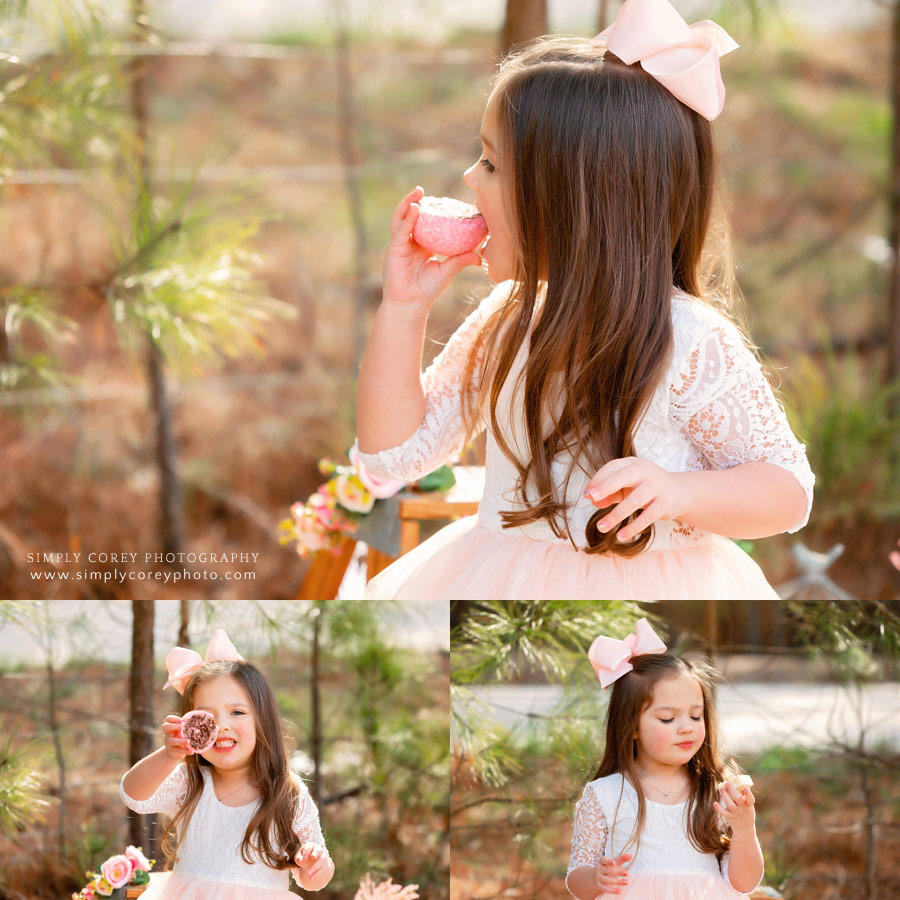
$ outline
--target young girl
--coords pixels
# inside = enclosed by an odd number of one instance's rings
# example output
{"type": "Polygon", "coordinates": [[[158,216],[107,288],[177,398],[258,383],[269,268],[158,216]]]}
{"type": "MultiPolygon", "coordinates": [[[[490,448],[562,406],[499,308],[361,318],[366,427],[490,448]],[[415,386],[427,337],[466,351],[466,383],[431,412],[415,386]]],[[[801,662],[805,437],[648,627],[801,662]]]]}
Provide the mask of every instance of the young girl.
{"type": "Polygon", "coordinates": [[[688,27],[666,0],[626,0],[615,25],[596,39],[544,38],[502,63],[482,121],[483,157],[464,174],[491,233],[482,255],[495,289],[467,318],[422,377],[421,360],[428,312],[456,273],[483,260],[475,251],[438,262],[410,239],[424,191],[418,187],[396,206],[383,272],[383,298],[361,366],[357,402],[358,447],[362,464],[376,476],[411,481],[458,457],[467,440],[486,428],[486,485],[477,516],[455,521],[373,579],[368,590],[375,597],[648,599],[681,598],[777,598],[757,565],[730,538],[757,538],[802,528],[809,514],[814,476],[759,365],[734,325],[707,300],[715,292],[701,271],[717,178],[710,122],[725,102],[717,56],[737,45],[713,22],[688,27]]]}
{"type": "Polygon", "coordinates": [[[176,647],[167,658],[170,681],[182,695],[181,716],[167,716],[163,727],[165,746],[141,760],[123,776],[120,791],[125,804],[138,813],[163,813],[171,819],[163,838],[169,842],[169,862],[175,861],[173,871],[152,878],[144,900],[291,900],[288,869],[303,889],[316,892],[329,882],[335,869],[326,849],[315,805],[302,781],[289,770],[278,709],[271,688],[257,668],[242,659],[221,629],[215,632],[204,661],[195,652],[176,647]],[[195,708],[211,713],[219,730],[213,747],[195,755],[181,732],[181,717],[195,708]],[[178,835],[171,849],[173,833],[178,835]]]}
{"type": "Polygon", "coordinates": [[[594,780],[587,784],[577,805],[566,885],[572,895],[581,900],[616,894],[650,900],[731,900],[756,889],[763,875],[763,859],[755,831],[754,796],[747,786],[739,790],[725,778],[738,774],[734,765],[724,762],[718,747],[712,671],[708,666],[671,655],[643,618],[632,636],[622,641],[600,636],[590,648],[591,661],[604,687],[614,682],[607,713],[604,755],[594,780]]]}

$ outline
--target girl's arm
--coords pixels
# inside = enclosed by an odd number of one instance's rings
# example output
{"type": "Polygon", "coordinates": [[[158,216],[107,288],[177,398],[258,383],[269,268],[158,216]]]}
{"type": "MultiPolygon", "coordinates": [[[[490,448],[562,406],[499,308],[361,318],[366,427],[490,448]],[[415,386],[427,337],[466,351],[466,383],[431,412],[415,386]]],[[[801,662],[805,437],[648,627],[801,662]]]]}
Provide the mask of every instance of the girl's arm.
{"type": "Polygon", "coordinates": [[[125,774],[120,785],[120,794],[128,807],[140,813],[162,812],[173,816],[184,800],[187,789],[187,778],[185,768],[179,764],[190,751],[186,739],[182,736],[180,716],[168,715],[162,727],[165,738],[165,745],[138,762],[125,774]]]}
{"type": "Polygon", "coordinates": [[[334,875],[335,868],[326,847],[320,824],[317,807],[304,783],[297,776],[293,776],[298,789],[298,806],[293,822],[293,830],[301,842],[301,846],[295,855],[296,868],[292,869],[295,881],[304,889],[310,891],[320,890],[328,884],[334,875]]]}
{"type": "Polygon", "coordinates": [[[761,882],[764,872],[764,860],[755,829],[755,797],[748,787],[738,788],[726,781],[721,787],[718,801],[713,804],[720,817],[721,822],[730,825],[732,832],[730,848],[726,856],[727,862],[727,877],[732,886],[741,893],[751,893],[761,882]]]}
{"type": "Polygon", "coordinates": [[[751,893],[759,884],[764,874],[764,860],[755,829],[751,828],[743,831],[733,831],[730,847],[730,856],[728,866],[728,878],[732,886],[741,893],[751,893]]]}
{"type": "Polygon", "coordinates": [[[425,396],[421,381],[421,366],[428,310],[392,303],[386,295],[375,317],[374,326],[362,360],[357,391],[357,429],[359,450],[363,453],[372,454],[400,445],[415,432],[424,418],[425,396]]]}
{"type": "Polygon", "coordinates": [[[764,462],[748,462],[730,468],[713,471],[674,473],[674,477],[683,483],[689,498],[686,508],[677,518],[682,522],[700,529],[728,537],[749,539],[766,537],[786,531],[806,515],[808,497],[794,475],[780,466],[764,462]]]}
{"type": "Polygon", "coordinates": [[[795,532],[806,523],[811,506],[814,477],[807,461],[805,447],[797,440],[756,356],[750,351],[733,325],[713,310],[692,309],[698,320],[687,330],[694,335],[687,345],[679,371],[670,375],[668,390],[669,419],[684,432],[714,468],[711,472],[684,472],[680,477],[691,493],[691,501],[683,522],[736,539],[762,537],[786,531],[795,532]]]}
{"type": "Polygon", "coordinates": [[[383,267],[383,300],[361,364],[357,396],[357,427],[360,452],[373,454],[399,445],[414,433],[422,421],[425,410],[425,397],[421,382],[421,363],[427,317],[430,309],[457,273],[467,266],[482,264],[478,254],[471,252],[437,262],[430,253],[416,244],[411,237],[424,191],[418,187],[398,204],[391,223],[391,236],[383,267]]]}
{"type": "Polygon", "coordinates": [[[809,467],[803,445],[794,436],[755,355],[745,346],[734,326],[712,310],[695,307],[689,311],[700,319],[683,327],[690,339],[676,331],[676,356],[683,359],[679,372],[670,373],[668,387],[668,415],[671,426],[685,433],[710,464],[708,471],[670,472],[647,460],[635,457],[611,460],[593,476],[586,493],[598,508],[617,505],[598,525],[607,532],[640,508],[643,514],[617,532],[620,539],[630,540],[657,520],[673,520],[731,538],[757,538],[799,530],[807,521],[811,507],[814,476],[809,467]]]}
{"type": "Polygon", "coordinates": [[[623,854],[613,859],[604,856],[607,840],[607,820],[592,785],[587,784],[576,809],[566,886],[570,894],[579,900],[593,900],[600,895],[611,896],[627,883],[627,873],[621,864],[632,858],[631,854],[623,854]]]}
{"type": "Polygon", "coordinates": [[[127,772],[122,781],[122,788],[129,797],[137,801],[145,801],[150,799],[156,792],[162,783],[174,772],[180,761],[168,755],[166,748],[162,747],[152,753],[137,763],[127,772]]]}

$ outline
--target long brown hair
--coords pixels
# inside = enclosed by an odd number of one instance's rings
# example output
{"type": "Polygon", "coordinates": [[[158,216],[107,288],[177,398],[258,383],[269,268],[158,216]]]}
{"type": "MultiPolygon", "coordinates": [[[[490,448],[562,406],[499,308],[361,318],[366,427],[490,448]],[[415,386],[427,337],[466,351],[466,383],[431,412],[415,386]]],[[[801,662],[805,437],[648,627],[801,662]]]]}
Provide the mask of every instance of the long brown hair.
{"type": "MultiPolygon", "coordinates": [[[[249,865],[259,861],[272,868],[285,869],[295,865],[294,856],[300,843],[292,828],[300,792],[291,775],[283,730],[275,697],[266,679],[253,664],[243,660],[216,660],[205,664],[196,671],[184,690],[180,712],[182,716],[194,708],[193,694],[198,684],[224,675],[235,679],[246,692],[250,700],[256,724],[256,743],[252,759],[252,782],[259,792],[259,804],[248,825],[241,846],[241,856],[249,865]]],[[[201,756],[192,754],[184,758],[188,779],[188,790],[184,803],[165,829],[163,843],[167,858],[167,867],[174,861],[188,824],[201,796],[204,782],[200,768],[212,765],[201,756]]]]}
{"type": "MultiPolygon", "coordinates": [[[[722,202],[715,189],[718,176],[710,122],[675,98],[637,64],[630,66],[586,38],[541,38],[501,62],[488,106],[500,136],[504,200],[513,229],[515,253],[513,285],[509,299],[486,324],[468,359],[466,382],[470,382],[480,347],[491,362],[476,392],[465,392],[465,413],[471,436],[479,409],[490,410],[491,429],[500,448],[518,470],[517,497],[524,509],[500,512],[506,528],[546,519],[554,534],[575,544],[569,525],[567,487],[577,466],[590,477],[609,460],[635,455],[634,433],[667,366],[673,343],[670,306],[673,286],[700,299],[719,285],[719,299],[730,299],[734,290],[733,265],[720,231],[728,225],[717,220],[722,250],[712,254],[705,249],[713,208],[722,202]],[[530,340],[528,357],[515,389],[521,389],[529,459],[519,460],[504,436],[495,408],[520,346],[530,340]],[[554,484],[551,465],[560,453],[572,456],[562,487],[554,484]],[[538,296],[545,289],[547,293],[534,326],[538,296]]],[[[635,556],[650,543],[652,528],[625,543],[615,539],[620,527],[604,535],[595,527],[606,510],[597,510],[586,525],[587,552],[635,556]]]]}
{"type": "MultiPolygon", "coordinates": [[[[701,852],[716,853],[719,860],[730,845],[730,826],[722,833],[713,804],[718,798],[716,784],[738,773],[738,769],[732,760],[724,757],[718,746],[718,721],[715,705],[716,672],[706,663],[665,653],[640,655],[630,659],[634,669],[613,682],[606,718],[604,753],[594,779],[614,774],[626,775],[636,789],[638,812],[634,831],[627,845],[638,847],[646,818],[646,805],[634,763],[637,752],[635,736],[641,714],[651,704],[655,685],[662,679],[685,674],[697,679],[703,696],[703,713],[706,735],[701,747],[685,766],[690,785],[687,809],[688,835],[692,844],[701,852]]],[[[615,816],[609,816],[610,824],[615,816]]]]}

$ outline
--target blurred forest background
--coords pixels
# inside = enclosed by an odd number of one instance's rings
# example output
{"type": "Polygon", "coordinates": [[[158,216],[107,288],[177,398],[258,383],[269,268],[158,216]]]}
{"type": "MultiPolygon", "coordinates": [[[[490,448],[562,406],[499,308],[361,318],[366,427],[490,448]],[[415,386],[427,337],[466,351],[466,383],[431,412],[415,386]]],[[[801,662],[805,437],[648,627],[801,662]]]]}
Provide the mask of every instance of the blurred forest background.
{"type": "MultiPolygon", "coordinates": [[[[342,0],[322,1],[315,17],[280,6],[276,26],[259,38],[232,33],[232,42],[182,41],[165,4],[142,0],[102,7],[83,0],[1,0],[0,221],[6,238],[0,248],[0,425],[4,434],[0,491],[0,597],[294,597],[308,564],[278,542],[278,523],[323,480],[315,465],[322,455],[340,459],[353,440],[355,379],[361,347],[380,297],[381,262],[394,206],[417,183],[430,194],[473,200],[461,174],[478,156],[479,121],[501,50],[552,28],[546,3],[509,0],[463,18],[426,3],[436,29],[393,28],[389,3],[356,17],[342,0]],[[249,553],[208,564],[144,564],[144,553],[249,553]],[[177,583],[113,579],[121,569],[190,572],[177,583]],[[141,560],[124,568],[110,557],[87,566],[64,553],[137,552],[141,560]]],[[[757,541],[749,548],[775,586],[797,575],[791,548],[798,540],[818,551],[845,546],[830,575],[855,596],[886,599],[900,593],[900,580],[886,558],[900,534],[896,365],[900,357],[900,316],[890,220],[900,186],[892,165],[892,3],[822,4],[744,0],[722,4],[674,3],[689,21],[711,16],[742,44],[722,65],[729,101],[716,125],[744,308],[738,309],[782,389],[795,430],[807,444],[818,483],[811,523],[802,534],[757,541]]],[[[435,308],[429,326],[426,363],[489,285],[482,271],[463,272],[435,308]]],[[[577,33],[591,36],[618,12],[619,0],[596,0],[577,33]]],[[[222,32],[195,19],[192,36],[222,32]]]]}
{"type": "Polygon", "coordinates": [[[716,690],[721,745],[754,780],[757,832],[765,860],[764,893],[752,895],[790,900],[897,900],[900,896],[900,620],[897,608],[874,603],[806,601],[618,603],[459,601],[451,605],[451,900],[536,897],[564,900],[575,804],[597,769],[604,744],[604,720],[609,692],[601,690],[586,655],[591,642],[599,633],[623,639],[645,616],[672,652],[709,658],[724,680],[716,690]]]}
{"type": "MultiPolygon", "coordinates": [[[[162,745],[160,723],[177,708],[177,694],[163,690],[166,654],[173,646],[192,646],[203,654],[213,630],[224,627],[241,653],[259,667],[273,688],[293,750],[291,765],[306,782],[319,807],[323,831],[337,871],[330,885],[315,895],[325,900],[353,897],[367,873],[377,884],[392,878],[395,885],[416,884],[422,900],[442,900],[448,894],[448,652],[402,645],[382,609],[365,602],[194,602],[154,623],[156,602],[91,601],[91,605],[0,601],[0,640],[9,649],[11,639],[39,648],[34,660],[12,652],[17,662],[0,662],[0,897],[12,900],[58,900],[85,886],[85,873],[131,844],[138,845],[163,868],[158,817],[132,814],[119,799],[119,780],[132,764],[162,745]]],[[[364,900],[388,900],[396,894],[384,889],[364,900]]]]}

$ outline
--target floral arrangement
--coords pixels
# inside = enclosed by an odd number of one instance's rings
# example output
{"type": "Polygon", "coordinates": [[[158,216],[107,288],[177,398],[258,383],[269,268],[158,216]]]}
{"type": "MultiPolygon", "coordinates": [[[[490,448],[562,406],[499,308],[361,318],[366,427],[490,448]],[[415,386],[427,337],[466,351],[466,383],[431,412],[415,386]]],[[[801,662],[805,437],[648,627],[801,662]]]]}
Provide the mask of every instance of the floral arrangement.
{"type": "Polygon", "coordinates": [[[143,885],[149,883],[149,873],[156,860],[147,860],[140,847],[128,846],[125,853],[112,856],[101,865],[99,873],[87,872],[88,884],[78,892],[72,894],[73,900],[95,900],[100,897],[124,898],[127,885],[143,885]]]}
{"type": "MultiPolygon", "coordinates": [[[[318,467],[320,472],[329,477],[305,503],[295,502],[291,508],[291,517],[280,522],[282,546],[295,541],[298,554],[304,558],[326,549],[336,552],[344,536],[355,534],[361,519],[371,513],[379,500],[390,498],[408,485],[404,482],[376,477],[364,467],[355,444],[347,454],[351,465],[339,465],[328,459],[319,460],[318,467]]],[[[456,482],[450,467],[444,466],[416,482],[413,488],[424,491],[447,490],[456,482]]]]}
{"type": "Polygon", "coordinates": [[[353,900],[416,900],[419,896],[417,889],[419,885],[401,885],[393,884],[391,879],[375,884],[367,872],[353,900]]]}

